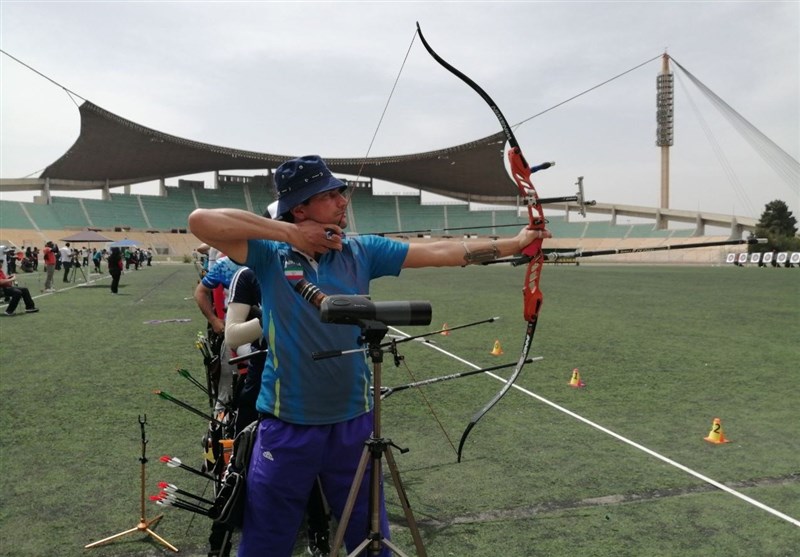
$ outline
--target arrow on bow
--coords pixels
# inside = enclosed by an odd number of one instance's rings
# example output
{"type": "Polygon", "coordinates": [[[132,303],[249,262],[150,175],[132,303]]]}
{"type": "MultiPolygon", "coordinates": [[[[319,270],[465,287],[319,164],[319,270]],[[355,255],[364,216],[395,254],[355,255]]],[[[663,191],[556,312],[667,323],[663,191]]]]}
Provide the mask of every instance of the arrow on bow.
{"type": "MultiPolygon", "coordinates": [[[[586,258],[598,256],[621,255],[628,254],[667,251],[736,245],[756,245],[769,243],[767,238],[750,237],[745,239],[733,239],[714,241],[673,244],[628,248],[616,248],[585,251],[581,249],[568,251],[564,250],[553,250],[544,254],[545,260],[549,262],[556,262],[562,259],[571,259],[586,258]]],[[[514,266],[525,264],[529,262],[528,256],[517,256],[480,263],[484,265],[507,264],[514,266]]]]}
{"type": "MultiPolygon", "coordinates": [[[[508,156],[512,177],[517,187],[519,195],[525,202],[529,220],[528,229],[544,231],[546,222],[542,206],[535,188],[530,178],[533,171],[525,159],[513,132],[508,122],[497,105],[485,91],[470,78],[440,57],[430,46],[417,23],[417,31],[426,50],[437,62],[472,88],[489,106],[499,121],[509,146],[508,156]]],[[[539,286],[541,271],[545,260],[542,250],[542,238],[537,238],[523,250],[523,256],[528,258],[523,287],[524,317],[527,323],[521,354],[512,374],[501,390],[482,408],[474,414],[462,435],[458,449],[458,459],[460,463],[466,438],[477,423],[510,389],[522,371],[531,347],[543,299],[539,286]]]]}

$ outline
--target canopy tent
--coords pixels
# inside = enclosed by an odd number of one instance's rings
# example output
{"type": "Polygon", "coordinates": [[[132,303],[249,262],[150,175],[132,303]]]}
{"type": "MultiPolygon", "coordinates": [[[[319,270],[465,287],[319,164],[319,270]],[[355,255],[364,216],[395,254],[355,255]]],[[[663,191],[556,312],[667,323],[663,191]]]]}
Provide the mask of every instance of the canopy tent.
{"type": "Polygon", "coordinates": [[[80,243],[101,242],[112,242],[113,240],[93,231],[88,230],[86,231],[82,231],[61,239],[60,241],[80,243]]]}

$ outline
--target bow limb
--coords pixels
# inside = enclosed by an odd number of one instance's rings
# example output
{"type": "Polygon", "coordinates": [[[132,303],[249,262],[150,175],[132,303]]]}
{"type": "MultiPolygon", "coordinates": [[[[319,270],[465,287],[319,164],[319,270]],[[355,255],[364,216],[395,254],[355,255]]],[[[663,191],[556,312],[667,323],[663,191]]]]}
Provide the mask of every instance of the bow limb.
{"type": "Polygon", "coordinates": [[[529,361],[528,357],[534,334],[537,321],[528,321],[522,351],[519,359],[512,374],[502,388],[488,403],[472,416],[469,423],[465,429],[459,442],[457,453],[457,462],[461,462],[464,445],[469,434],[477,423],[510,389],[520,374],[526,361],[529,361]]]}
{"type": "Polygon", "coordinates": [[[508,122],[497,105],[492,99],[481,87],[465,74],[450,64],[442,58],[434,51],[425,38],[421,30],[419,23],[417,21],[417,32],[423,45],[429,54],[441,65],[446,69],[455,75],[469,86],[488,104],[498,119],[508,142],[512,149],[518,148],[518,143],[508,122]]]}
{"type": "MultiPolygon", "coordinates": [[[[502,112],[492,98],[473,80],[439,56],[428,43],[417,22],[417,32],[427,52],[441,65],[473,89],[489,106],[498,120],[509,144],[508,158],[511,174],[520,196],[525,202],[529,219],[528,229],[544,231],[546,223],[542,206],[535,188],[531,180],[532,169],[526,160],[511,128],[502,112]]],[[[465,442],[469,434],[477,423],[511,388],[523,369],[531,347],[543,299],[539,284],[542,268],[545,260],[542,250],[542,238],[538,238],[522,250],[524,255],[529,258],[523,286],[524,317],[527,323],[526,332],[520,357],[513,373],[500,391],[480,410],[473,416],[461,437],[458,450],[458,461],[460,462],[465,442]]]]}

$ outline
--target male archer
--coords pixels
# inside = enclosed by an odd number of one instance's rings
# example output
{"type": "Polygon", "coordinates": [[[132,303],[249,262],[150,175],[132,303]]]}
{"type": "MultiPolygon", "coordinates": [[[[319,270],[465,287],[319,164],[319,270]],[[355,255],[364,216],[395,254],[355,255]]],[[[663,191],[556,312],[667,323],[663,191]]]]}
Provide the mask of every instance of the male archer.
{"type": "MultiPolygon", "coordinates": [[[[460,266],[492,260],[517,253],[537,238],[550,237],[548,230],[521,230],[514,238],[468,241],[451,240],[409,244],[377,236],[346,237],[346,185],[331,174],[321,157],[311,155],[284,162],[275,172],[279,220],[272,220],[238,209],[197,209],[189,217],[190,229],[200,240],[221,250],[231,259],[253,269],[261,286],[264,337],[273,341],[264,369],[257,404],[260,420],[247,478],[247,494],[239,557],[290,556],[314,481],[318,476],[326,498],[335,516],[340,518],[366,441],[372,430],[371,372],[362,354],[358,353],[360,330],[357,326],[321,323],[318,309],[300,298],[286,272],[301,270],[303,277],[326,294],[367,295],[371,279],[398,274],[405,268],[460,266]],[[310,356],[313,351],[352,350],[352,354],[316,361],[310,356]]],[[[369,473],[366,473],[345,534],[345,546],[352,552],[369,530],[369,473]]],[[[388,518],[381,502],[381,533],[388,539],[388,518]]],[[[382,556],[391,554],[384,546],[382,556]]]]}

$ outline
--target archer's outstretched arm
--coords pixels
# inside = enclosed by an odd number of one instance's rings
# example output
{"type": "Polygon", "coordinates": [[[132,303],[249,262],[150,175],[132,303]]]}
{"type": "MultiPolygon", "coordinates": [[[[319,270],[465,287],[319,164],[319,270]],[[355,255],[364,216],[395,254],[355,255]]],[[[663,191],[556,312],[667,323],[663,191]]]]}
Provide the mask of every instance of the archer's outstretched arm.
{"type": "Polygon", "coordinates": [[[403,266],[405,268],[461,266],[474,264],[513,255],[518,253],[536,239],[552,237],[548,230],[531,230],[524,228],[515,237],[492,240],[461,241],[457,240],[445,240],[429,243],[411,243],[403,266]]]}

